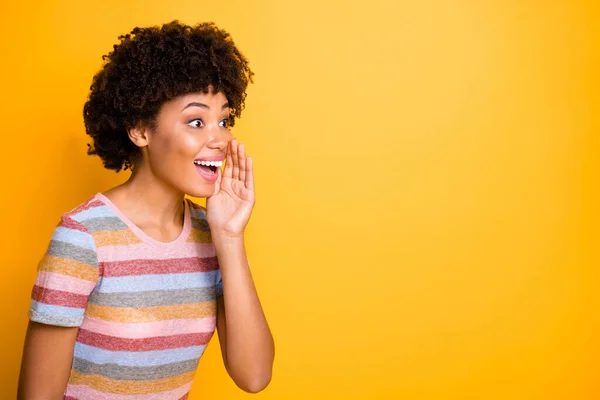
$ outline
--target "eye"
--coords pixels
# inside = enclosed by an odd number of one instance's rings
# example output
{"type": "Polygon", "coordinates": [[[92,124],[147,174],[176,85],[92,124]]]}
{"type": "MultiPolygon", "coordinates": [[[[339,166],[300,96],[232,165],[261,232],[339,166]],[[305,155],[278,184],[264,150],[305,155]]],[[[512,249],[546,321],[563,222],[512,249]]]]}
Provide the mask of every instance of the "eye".
{"type": "Polygon", "coordinates": [[[200,119],[193,119],[187,124],[190,126],[196,128],[202,127],[204,125],[202,120],[200,119]]]}
{"type": "Polygon", "coordinates": [[[221,121],[219,125],[222,127],[227,128],[229,127],[229,118],[226,118],[221,121]]]}

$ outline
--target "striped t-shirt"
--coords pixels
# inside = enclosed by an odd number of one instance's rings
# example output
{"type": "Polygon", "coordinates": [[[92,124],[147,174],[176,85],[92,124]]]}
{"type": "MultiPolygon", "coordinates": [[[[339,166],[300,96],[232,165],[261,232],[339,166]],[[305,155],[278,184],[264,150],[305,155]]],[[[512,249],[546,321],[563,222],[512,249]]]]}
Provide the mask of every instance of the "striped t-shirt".
{"type": "Polygon", "coordinates": [[[38,275],[33,289],[29,319],[41,323],[62,326],[79,327],[75,345],[71,371],[64,399],[166,400],[187,398],[199,360],[214,333],[216,324],[216,298],[222,294],[221,276],[204,209],[186,198],[183,230],[176,240],[166,244],[151,238],[135,225],[105,196],[98,193],[83,204],[64,215],[54,232],[47,250],[38,267],[38,275]]]}

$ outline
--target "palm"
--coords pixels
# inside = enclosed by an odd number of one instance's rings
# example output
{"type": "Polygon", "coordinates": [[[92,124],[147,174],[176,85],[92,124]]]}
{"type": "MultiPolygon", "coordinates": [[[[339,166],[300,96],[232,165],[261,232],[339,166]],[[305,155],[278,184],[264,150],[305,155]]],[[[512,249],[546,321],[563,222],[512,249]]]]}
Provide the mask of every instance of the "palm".
{"type": "Polygon", "coordinates": [[[215,191],[207,200],[207,220],[212,231],[235,235],[242,235],[250,217],[255,199],[253,180],[252,159],[246,156],[243,144],[232,140],[228,145],[224,172],[219,171],[220,176],[215,185],[215,191]]]}

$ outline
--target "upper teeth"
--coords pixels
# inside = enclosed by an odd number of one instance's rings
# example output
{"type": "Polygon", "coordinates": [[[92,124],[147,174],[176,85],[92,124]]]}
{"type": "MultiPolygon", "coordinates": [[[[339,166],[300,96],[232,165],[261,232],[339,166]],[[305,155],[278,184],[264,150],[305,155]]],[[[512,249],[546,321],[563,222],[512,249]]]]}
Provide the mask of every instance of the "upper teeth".
{"type": "Polygon", "coordinates": [[[212,166],[217,167],[221,167],[223,162],[221,161],[201,161],[197,160],[193,162],[197,165],[212,166]]]}

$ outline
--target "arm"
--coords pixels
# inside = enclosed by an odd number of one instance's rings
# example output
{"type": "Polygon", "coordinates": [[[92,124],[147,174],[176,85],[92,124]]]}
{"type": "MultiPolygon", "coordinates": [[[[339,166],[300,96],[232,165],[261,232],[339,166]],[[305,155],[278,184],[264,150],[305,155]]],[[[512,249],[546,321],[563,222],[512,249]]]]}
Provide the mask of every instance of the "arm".
{"type": "Polygon", "coordinates": [[[217,301],[217,328],[224,364],[229,374],[239,387],[248,392],[255,393],[264,389],[270,383],[274,356],[274,343],[252,279],[242,239],[226,240],[219,239],[214,241],[222,271],[224,296],[219,297],[217,301]]]}
{"type": "Polygon", "coordinates": [[[60,327],[42,324],[30,321],[28,325],[23,352],[17,395],[17,400],[62,400],[68,381],[72,362],[74,345],[78,331],[78,327],[60,327]]]}
{"type": "Polygon", "coordinates": [[[210,227],[212,240],[219,262],[223,286],[223,295],[217,299],[217,327],[224,364],[230,376],[241,389],[254,393],[261,391],[268,385],[271,379],[274,356],[274,342],[259,300],[250,271],[244,245],[244,232],[254,204],[254,190],[252,164],[251,158],[246,158],[243,144],[238,144],[233,140],[228,144],[225,171],[220,171],[213,195],[207,199],[207,219],[210,227]]]}
{"type": "Polygon", "coordinates": [[[31,295],[31,302],[28,314],[30,322],[27,328],[23,352],[18,388],[18,400],[55,400],[62,399],[69,380],[75,349],[76,338],[84,317],[89,295],[99,279],[96,250],[94,240],[85,227],[65,214],[53,234],[46,252],[38,265],[38,273],[31,295]]]}

